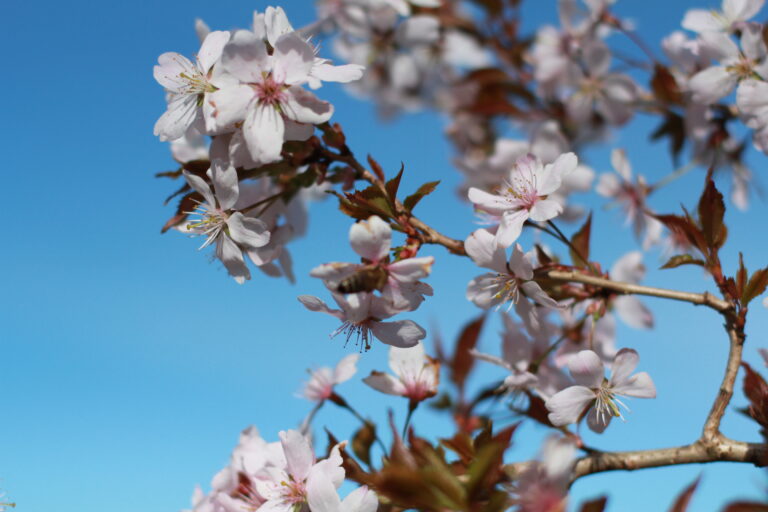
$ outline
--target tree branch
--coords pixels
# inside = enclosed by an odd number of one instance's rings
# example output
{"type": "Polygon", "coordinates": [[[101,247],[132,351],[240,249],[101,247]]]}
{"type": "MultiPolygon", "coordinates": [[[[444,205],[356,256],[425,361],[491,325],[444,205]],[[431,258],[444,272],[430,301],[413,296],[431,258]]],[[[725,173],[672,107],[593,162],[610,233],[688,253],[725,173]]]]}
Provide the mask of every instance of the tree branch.
{"type": "Polygon", "coordinates": [[[705,305],[721,313],[731,310],[734,306],[729,302],[718,298],[707,292],[701,293],[688,292],[658,288],[617,281],[572,271],[550,270],[545,275],[550,278],[558,281],[577,282],[596,286],[624,294],[631,294],[651,296],[693,303],[697,305],[705,305]]]}
{"type": "MultiPolygon", "coordinates": [[[[700,440],[688,445],[660,449],[617,452],[595,452],[576,460],[572,476],[571,482],[588,475],[605,472],[623,470],[629,471],[650,468],[697,463],[728,462],[750,463],[760,467],[765,466],[768,449],[765,445],[732,440],[723,436],[719,436],[708,441],[700,440]]],[[[505,470],[512,478],[516,478],[531,465],[531,461],[506,465],[505,470]]]]}

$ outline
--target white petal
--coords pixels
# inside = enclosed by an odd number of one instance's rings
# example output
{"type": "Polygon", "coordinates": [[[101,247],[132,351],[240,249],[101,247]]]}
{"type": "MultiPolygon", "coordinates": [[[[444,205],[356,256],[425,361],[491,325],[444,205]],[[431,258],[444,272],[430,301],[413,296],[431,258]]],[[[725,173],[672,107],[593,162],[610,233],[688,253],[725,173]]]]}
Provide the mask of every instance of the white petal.
{"type": "Polygon", "coordinates": [[[229,274],[240,284],[250,279],[250,273],[244,261],[241,249],[227,236],[222,234],[217,238],[216,251],[217,258],[223,263],[229,274]]]}
{"type": "Polygon", "coordinates": [[[357,372],[356,364],[359,359],[359,354],[352,354],[343,358],[336,366],[334,370],[334,382],[337,384],[348,380],[357,372]]]}
{"type": "Polygon", "coordinates": [[[409,258],[395,262],[386,267],[390,275],[400,282],[414,282],[429,275],[431,267],[434,262],[434,257],[429,257],[409,258]]]}
{"type": "Polygon", "coordinates": [[[656,398],[656,391],[655,386],[650,376],[645,372],[639,372],[620,384],[613,387],[613,391],[618,394],[638,398],[656,398]]]}
{"type": "Polygon", "coordinates": [[[637,366],[639,359],[639,355],[635,350],[626,348],[619,351],[615,356],[612,367],[612,373],[610,381],[611,386],[619,385],[628,379],[637,366]]]}
{"type": "Polygon", "coordinates": [[[336,489],[328,475],[321,471],[313,468],[307,480],[307,499],[310,512],[340,512],[342,509],[342,504],[336,489]]]}
{"type": "Polygon", "coordinates": [[[422,343],[417,343],[414,347],[406,348],[390,347],[389,352],[389,366],[397,376],[403,378],[409,376],[416,376],[423,368],[426,361],[426,356],[424,347],[422,343]]]}
{"type": "Polygon", "coordinates": [[[489,232],[487,229],[481,228],[472,233],[465,241],[465,249],[467,253],[478,266],[490,269],[502,274],[507,271],[506,262],[506,254],[504,248],[497,245],[495,239],[495,235],[489,232]]]}
{"type": "Polygon", "coordinates": [[[181,138],[193,124],[198,115],[197,97],[194,95],[180,94],[173,96],[165,113],[159,118],[154,127],[154,134],[160,137],[160,141],[171,141],[181,138]]]}
{"type": "Polygon", "coordinates": [[[689,9],[686,13],[682,21],[682,27],[688,30],[699,33],[709,31],[717,31],[725,29],[724,24],[711,10],[701,9],[689,9]]]}
{"type": "Polygon", "coordinates": [[[373,262],[377,262],[387,256],[391,245],[391,229],[388,223],[387,223],[377,216],[372,216],[366,221],[361,221],[352,225],[349,232],[350,243],[354,251],[363,258],[373,262]]]}
{"type": "Polygon", "coordinates": [[[541,222],[549,220],[556,217],[562,213],[563,207],[559,202],[553,199],[545,199],[543,200],[538,200],[533,206],[530,211],[530,218],[535,221],[541,222]]]}
{"type": "Polygon", "coordinates": [[[281,115],[273,106],[260,104],[250,110],[243,126],[243,132],[249,151],[254,159],[266,163],[274,162],[281,160],[281,153],[284,140],[284,123],[281,115]]]}
{"type": "Polygon", "coordinates": [[[264,20],[268,42],[274,47],[276,42],[280,36],[294,31],[282,7],[275,7],[269,6],[265,9],[264,20]]]}
{"type": "Polygon", "coordinates": [[[577,422],[579,418],[590,403],[597,397],[589,388],[581,386],[570,386],[549,398],[544,404],[549,412],[548,417],[551,423],[556,426],[562,426],[577,422]]]}
{"type": "Polygon", "coordinates": [[[292,476],[295,481],[300,482],[304,481],[307,477],[310,469],[314,463],[315,459],[314,453],[307,438],[299,432],[295,430],[281,431],[279,435],[285,456],[286,460],[288,473],[292,476]]]}
{"type": "Polygon", "coordinates": [[[523,226],[529,216],[529,212],[524,209],[513,211],[508,211],[503,214],[496,235],[496,243],[503,247],[508,247],[514,243],[519,237],[522,232],[523,226]]]}
{"type": "Polygon", "coordinates": [[[533,279],[533,267],[527,256],[523,251],[521,246],[518,242],[514,247],[509,260],[509,268],[516,277],[525,280],[529,280],[533,279]]]}
{"type": "Polygon", "coordinates": [[[230,38],[230,32],[226,31],[215,31],[209,33],[205,38],[198,53],[197,58],[199,63],[200,69],[203,73],[207,73],[220,58],[224,48],[230,38]]]}
{"type": "Polygon", "coordinates": [[[292,86],[286,93],[286,99],[281,105],[286,116],[291,119],[300,123],[317,124],[322,124],[330,119],[334,110],[332,105],[325,101],[320,100],[312,93],[298,86],[292,86]]]}
{"type": "Polygon", "coordinates": [[[315,58],[313,49],[307,42],[295,33],[290,33],[281,36],[277,41],[274,52],[273,77],[278,83],[293,84],[299,84],[305,82],[310,72],[313,67],[315,58]]]}
{"type": "Polygon", "coordinates": [[[408,348],[413,346],[426,337],[426,331],[413,321],[409,320],[401,320],[403,321],[383,322],[372,322],[371,329],[372,333],[381,341],[392,346],[408,348]]]}
{"type": "Polygon", "coordinates": [[[270,237],[270,233],[267,226],[262,220],[245,216],[240,212],[234,212],[227,220],[227,224],[231,238],[241,246],[247,249],[253,249],[265,246],[269,243],[270,237]]]}
{"type": "Polygon", "coordinates": [[[351,492],[344,500],[342,504],[341,512],[376,512],[379,503],[376,494],[365,486],[362,486],[351,492]]]}
{"type": "Polygon", "coordinates": [[[574,380],[577,384],[591,388],[598,388],[602,384],[604,377],[604,366],[599,356],[593,350],[582,350],[570,357],[568,361],[568,368],[574,380]]]}
{"type": "Polygon", "coordinates": [[[654,323],[653,315],[647,307],[642,303],[637,296],[618,296],[613,302],[613,305],[617,314],[625,323],[631,327],[641,329],[649,329],[653,327],[654,323]]]}
{"type": "Polygon", "coordinates": [[[248,30],[238,30],[231,37],[230,41],[224,48],[221,60],[222,67],[228,72],[242,82],[249,83],[257,83],[263,80],[262,72],[270,72],[270,64],[271,58],[268,54],[264,41],[248,30]]]}
{"type": "Polygon", "coordinates": [[[386,394],[398,396],[404,396],[406,390],[402,382],[391,375],[380,372],[373,371],[370,376],[363,379],[363,382],[376,390],[386,394]]]}
{"type": "Polygon", "coordinates": [[[691,78],[689,82],[689,87],[693,93],[696,101],[706,104],[712,103],[730,93],[736,84],[738,80],[736,76],[728,71],[725,66],[712,66],[698,73],[691,78]]]}
{"type": "Polygon", "coordinates": [[[613,417],[611,414],[607,414],[599,416],[597,410],[593,408],[587,415],[587,423],[589,428],[596,433],[600,433],[604,432],[607,427],[610,423],[613,417]]]}

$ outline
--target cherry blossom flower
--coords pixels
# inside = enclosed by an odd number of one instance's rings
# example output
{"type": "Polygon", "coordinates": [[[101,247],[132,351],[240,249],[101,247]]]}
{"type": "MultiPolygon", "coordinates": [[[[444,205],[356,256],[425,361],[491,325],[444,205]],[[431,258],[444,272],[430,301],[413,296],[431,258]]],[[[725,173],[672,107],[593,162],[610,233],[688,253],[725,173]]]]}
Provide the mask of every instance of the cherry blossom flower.
{"type": "Polygon", "coordinates": [[[566,107],[569,115],[578,123],[588,123],[595,111],[610,125],[621,125],[628,121],[633,113],[632,103],[638,97],[638,87],[628,75],[609,72],[611,54],[606,45],[599,41],[593,41],[583,48],[584,68],[573,68],[574,77],[573,82],[577,90],[566,100],[566,107]]]}
{"type": "Polygon", "coordinates": [[[626,217],[626,223],[631,224],[636,237],[643,237],[642,245],[645,250],[660,241],[662,229],[661,223],[649,214],[646,204],[647,197],[651,190],[642,175],[638,175],[636,180],[633,180],[632,168],[625,152],[620,149],[614,149],[611,154],[611,161],[616,174],[605,173],[600,176],[596,188],[597,193],[605,197],[613,199],[622,206],[626,217]]]}
{"type": "Polygon", "coordinates": [[[376,371],[362,381],[369,386],[383,393],[393,395],[407,397],[413,405],[435,395],[438,389],[440,365],[438,361],[426,355],[423,344],[419,342],[415,346],[408,348],[389,347],[389,364],[395,376],[376,371]]]}
{"type": "Polygon", "coordinates": [[[396,309],[404,311],[415,310],[424,299],[423,295],[432,295],[432,289],[428,284],[418,281],[430,273],[435,258],[431,257],[406,258],[390,263],[389,255],[392,230],[388,223],[376,216],[372,216],[366,221],[361,221],[352,225],[349,232],[350,243],[353,249],[363,260],[362,264],[343,263],[337,262],[320,265],[311,271],[310,276],[321,278],[329,289],[335,292],[347,293],[360,291],[371,292],[378,290],[385,299],[396,309]]]}
{"type": "MultiPolygon", "coordinates": [[[[653,315],[643,303],[635,295],[619,295],[611,300],[611,304],[621,320],[631,327],[649,329],[653,327],[653,315]]],[[[638,251],[633,251],[626,254],[613,264],[610,273],[611,280],[637,284],[643,279],[646,269],[642,262],[643,254],[638,251]]]]}
{"type": "Polygon", "coordinates": [[[519,507],[519,512],[554,512],[564,510],[568,489],[569,481],[575,461],[576,448],[573,442],[566,438],[554,435],[548,437],[543,444],[540,455],[540,460],[533,461],[520,476],[515,483],[513,489],[513,502],[519,507]]]}
{"type": "Polygon", "coordinates": [[[616,344],[616,320],[613,314],[607,312],[597,319],[592,315],[587,316],[580,322],[576,320],[573,309],[560,310],[564,331],[568,331],[576,335],[567,337],[558,347],[553,358],[555,365],[559,368],[565,368],[573,355],[586,348],[595,352],[606,365],[610,365],[617,353],[616,344]]]}
{"type": "Polygon", "coordinates": [[[544,292],[537,282],[533,280],[533,266],[531,262],[531,256],[523,253],[520,244],[516,244],[508,261],[505,249],[496,245],[494,235],[485,229],[479,229],[467,238],[465,245],[468,254],[477,265],[495,271],[477,277],[468,284],[466,297],[479,307],[486,309],[494,306],[498,307],[507,302],[510,308],[520,300],[521,295],[528,298],[541,305],[552,308],[559,308],[558,303],[544,292]]]}
{"type": "Polygon", "coordinates": [[[604,365],[599,356],[591,350],[584,350],[571,357],[568,363],[569,370],[576,384],[560,391],[547,400],[545,404],[549,412],[549,419],[556,427],[578,422],[586,412],[589,429],[601,434],[608,425],[613,417],[623,417],[620,407],[629,408],[617,398],[623,396],[642,398],[656,398],[656,389],[648,373],[642,372],[631,375],[638,363],[639,357],[636,351],[626,348],[619,351],[614,359],[610,380],[604,377],[604,365]]]}
{"type": "MultiPolygon", "coordinates": [[[[213,114],[205,99],[217,89],[210,81],[212,69],[219,60],[224,47],[230,39],[230,33],[226,31],[216,31],[207,34],[202,44],[194,65],[189,59],[175,52],[164,53],[158,59],[158,64],[154,68],[154,77],[168,92],[168,108],[155,125],[154,132],[162,141],[179,139],[197,121],[201,121],[203,117],[208,118],[213,114]]],[[[204,124],[200,122],[200,128],[204,128],[204,124]]]]}
{"type": "Polygon", "coordinates": [[[366,486],[359,487],[348,494],[343,501],[339,498],[337,490],[329,476],[325,472],[312,469],[307,482],[308,505],[311,512],[375,512],[378,507],[378,499],[375,493],[366,486]]]}
{"type": "Polygon", "coordinates": [[[323,312],[335,317],[342,321],[342,325],[332,333],[332,337],[344,332],[348,341],[354,336],[361,349],[370,350],[370,340],[372,336],[387,344],[403,348],[411,347],[426,337],[426,331],[413,321],[405,320],[387,322],[381,321],[392,316],[396,313],[381,297],[377,297],[369,293],[355,293],[344,296],[333,292],[333,298],[341,309],[331,309],[323,301],[316,297],[307,295],[302,295],[297,298],[305,307],[311,311],[323,312]]]}
{"type": "Polygon", "coordinates": [[[542,319],[537,325],[529,327],[527,335],[513,320],[508,314],[504,313],[502,319],[505,330],[502,334],[502,358],[473,350],[472,355],[478,359],[501,367],[512,373],[503,380],[502,389],[508,392],[512,392],[528,389],[534,389],[544,397],[548,397],[567,385],[568,381],[560,370],[552,365],[548,357],[557,330],[554,325],[542,319]]]}
{"type": "Polygon", "coordinates": [[[310,379],[303,388],[302,395],[310,401],[321,402],[329,398],[334,392],[334,386],[350,379],[357,371],[356,364],[359,358],[359,354],[351,354],[341,359],[335,368],[323,367],[310,372],[310,379]]]}
{"type": "MultiPolygon", "coordinates": [[[[243,122],[242,133],[251,157],[256,161],[263,163],[279,161],[283,140],[304,140],[313,134],[312,125],[323,123],[331,117],[334,108],[328,103],[320,100],[300,85],[309,81],[316,64],[314,48],[294,32],[285,32],[274,41],[274,50],[271,55],[263,38],[249,31],[241,30],[236,32],[224,49],[220,64],[226,75],[216,85],[220,88],[211,95],[210,102],[217,127],[221,129],[243,122]]],[[[336,74],[326,69],[322,79],[342,81],[359,77],[363,68],[357,68],[359,72],[351,75],[343,70],[336,74]]]]}
{"type": "Polygon", "coordinates": [[[214,243],[216,247],[215,256],[221,260],[231,276],[240,284],[251,277],[243,258],[243,250],[258,249],[268,244],[270,240],[270,233],[266,225],[262,220],[247,216],[240,212],[231,210],[239,198],[239,190],[235,168],[214,165],[208,172],[214,187],[214,192],[201,177],[184,171],[184,176],[190,186],[204,197],[204,201],[199,203],[192,214],[198,218],[186,225],[187,231],[193,234],[207,237],[200,250],[214,243]]]}
{"type": "Polygon", "coordinates": [[[508,179],[495,195],[473,187],[468,190],[468,197],[478,210],[500,218],[500,223],[495,236],[495,244],[508,248],[520,235],[525,221],[529,219],[540,222],[552,219],[564,210],[559,202],[546,198],[560,187],[563,177],[577,169],[577,157],[572,153],[567,153],[560,156],[551,164],[544,166],[539,159],[532,155],[519,159],[509,173],[508,179]]]}
{"type": "Polygon", "coordinates": [[[745,79],[768,76],[768,66],[766,46],[762,38],[762,26],[750,24],[742,30],[741,41],[741,51],[728,34],[721,32],[704,32],[700,36],[706,49],[719,61],[719,65],[709,67],[697,73],[690,79],[689,86],[695,101],[705,104],[710,104],[729,94],[740,81],[745,79]]]}
{"type": "Polygon", "coordinates": [[[700,9],[691,9],[687,11],[682,22],[683,28],[700,33],[712,31],[719,31],[730,32],[742,28],[745,22],[757,14],[764,4],[764,0],[722,0],[721,11],[700,9]]]}

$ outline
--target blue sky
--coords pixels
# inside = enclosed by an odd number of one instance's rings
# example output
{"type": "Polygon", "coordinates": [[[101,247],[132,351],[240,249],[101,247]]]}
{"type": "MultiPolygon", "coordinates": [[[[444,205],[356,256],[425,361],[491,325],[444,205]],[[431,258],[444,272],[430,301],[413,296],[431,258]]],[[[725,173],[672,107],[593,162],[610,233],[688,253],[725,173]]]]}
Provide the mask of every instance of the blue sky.
{"type": "MultiPolygon", "coordinates": [[[[294,396],[308,367],[332,364],[351,350],[326,335],[337,326],[334,319],[305,311],[294,298],[301,293],[323,294],[322,286],[306,275],[315,264],[353,257],[345,241],[349,223],[330,201],[313,206],[309,236],[292,245],[299,281],[294,285],[260,276],[240,287],[196,249],[198,242],[173,233],[160,236],[159,228],[172,211],[161,203],[174,184],[153,178],[153,173],[175,167],[165,146],[152,136],[152,126],[164,109],[163,92],[152,78],[151,70],[159,53],[177,50],[190,56],[197,48],[192,22],[199,16],[217,30],[248,25],[254,8],[264,10],[265,2],[204,2],[200,0],[131,3],[42,0],[5,5],[7,28],[0,33],[5,58],[4,147],[5,249],[0,255],[0,485],[24,512],[174,511],[187,506],[195,483],[204,485],[224,465],[241,429],[254,423],[268,439],[300,422],[310,405],[294,396]]],[[[629,422],[612,426],[603,437],[585,433],[587,441],[604,449],[634,449],[670,446],[695,440],[718,386],[727,346],[718,317],[705,309],[647,299],[658,328],[646,333],[620,326],[618,344],[639,349],[642,369],[652,373],[660,398],[633,402],[629,422]]],[[[442,179],[441,188],[420,207],[420,215],[446,233],[461,239],[474,228],[470,209],[454,197],[459,175],[451,166],[451,150],[441,135],[443,120],[432,114],[414,114],[380,125],[372,105],[347,97],[339,87],[327,86],[320,93],[336,105],[335,121],[342,123],[356,153],[374,155],[390,172],[406,163],[405,190],[432,179],[442,179]]],[[[703,481],[692,510],[713,511],[728,497],[759,497],[766,484],[763,473],[753,468],[724,464],[593,476],[575,484],[576,498],[611,493],[610,511],[664,510],[682,487],[702,473],[703,481]]],[[[426,326],[437,326],[448,341],[477,310],[463,298],[466,282],[476,273],[470,264],[433,247],[427,252],[438,257],[431,280],[437,294],[412,317],[426,326]]],[[[585,156],[598,172],[609,171],[606,147],[626,147],[636,170],[655,180],[672,168],[663,146],[643,143],[651,124],[640,118],[632,127],[585,156]]],[[[748,215],[729,209],[730,238],[724,261],[733,269],[738,249],[743,249],[750,269],[766,264],[765,203],[757,198],[748,215]]],[[[619,7],[652,42],[676,28],[690,2],[653,0],[636,3],[625,0],[619,7]]],[[[594,256],[607,266],[635,245],[615,211],[605,212],[594,198],[585,199],[596,211],[594,256]]],[[[696,268],[657,272],[659,253],[645,256],[650,271],[645,283],[698,291],[709,286],[696,268]]],[[[382,422],[389,406],[402,418],[404,404],[351,382],[341,389],[360,409],[382,422]]],[[[660,192],[652,205],[666,212],[693,201],[701,186],[701,176],[695,173],[660,192]]],[[[747,359],[758,365],[756,347],[766,346],[767,313],[757,305],[750,318],[747,359]]],[[[758,440],[757,429],[733,409],[745,403],[738,393],[724,423],[725,433],[738,439],[758,440]]],[[[316,426],[330,425],[340,438],[348,436],[356,421],[330,406],[319,414],[316,426]]],[[[293,0],[285,6],[295,26],[312,21],[313,2],[293,0]]],[[[518,439],[520,459],[534,452],[544,431],[527,425],[518,439]]],[[[360,375],[385,367],[386,349],[380,344],[361,358],[360,375]]],[[[448,433],[444,420],[419,411],[414,422],[420,433],[448,433]]],[[[554,18],[554,2],[535,2],[530,23],[554,18]]],[[[498,323],[491,323],[481,342],[484,351],[498,351],[498,323]]],[[[760,180],[764,156],[752,159],[760,180]]],[[[497,376],[489,367],[483,377],[497,376]]]]}

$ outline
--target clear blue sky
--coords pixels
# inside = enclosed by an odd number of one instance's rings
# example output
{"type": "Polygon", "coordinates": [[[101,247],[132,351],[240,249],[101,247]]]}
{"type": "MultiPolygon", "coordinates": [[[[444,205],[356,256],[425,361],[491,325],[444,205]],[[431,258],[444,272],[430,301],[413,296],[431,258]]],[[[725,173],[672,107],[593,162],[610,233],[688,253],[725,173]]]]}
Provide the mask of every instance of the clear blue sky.
{"type": "MultiPolygon", "coordinates": [[[[294,427],[307,412],[309,404],[294,397],[308,367],[332,364],[346,353],[340,340],[328,341],[327,333],[337,326],[332,318],[306,312],[294,298],[301,293],[324,294],[321,285],[306,275],[316,263],[351,258],[345,239],[349,224],[329,201],[314,208],[309,237],[292,244],[299,279],[295,285],[258,276],[241,287],[196,249],[198,243],[175,233],[160,236],[159,228],[172,211],[161,203],[174,184],[152,178],[154,172],[174,168],[166,146],[152,136],[152,125],[164,109],[163,92],[152,78],[152,67],[161,52],[178,51],[190,55],[198,48],[192,21],[201,16],[216,30],[248,25],[254,8],[264,9],[265,2],[104,2],[9,2],[4,8],[5,29],[0,34],[5,62],[2,151],[6,233],[0,262],[0,486],[23,512],[167,512],[186,507],[195,483],[204,485],[224,465],[241,429],[255,423],[269,440],[280,430],[294,427]]],[[[618,344],[639,349],[642,369],[651,372],[660,394],[657,400],[635,401],[628,423],[613,425],[603,437],[586,433],[588,442],[606,449],[640,449],[688,443],[696,437],[719,383],[727,346],[718,318],[707,310],[648,299],[659,328],[645,333],[620,326],[618,344]]],[[[450,167],[451,150],[441,137],[442,120],[431,114],[409,115],[379,126],[372,106],[346,97],[338,87],[324,87],[320,93],[336,105],[335,121],[344,124],[353,148],[361,155],[372,153],[391,171],[406,162],[405,188],[436,178],[444,182],[421,209],[421,215],[445,232],[462,239],[473,227],[470,209],[454,197],[459,174],[450,167]]],[[[575,498],[611,493],[611,512],[664,510],[681,488],[702,473],[704,478],[692,510],[714,511],[727,497],[759,497],[768,482],[755,468],[724,464],[594,476],[577,483],[575,498]]],[[[438,325],[447,340],[478,310],[464,300],[465,283],[476,273],[468,263],[437,249],[432,283],[437,294],[413,316],[425,326],[438,325]]],[[[748,216],[729,209],[730,238],[725,261],[733,267],[737,248],[744,248],[750,269],[766,264],[765,203],[756,199],[748,216]]],[[[623,1],[619,7],[652,42],[678,26],[689,1],[623,1]]],[[[654,179],[671,169],[664,147],[643,144],[650,124],[642,120],[607,144],[627,148],[635,169],[654,179]]],[[[635,245],[615,212],[603,212],[595,200],[597,239],[592,253],[607,266],[635,245]]],[[[403,404],[351,382],[341,389],[361,408],[383,422],[388,405],[402,415],[403,404]]],[[[650,271],[646,283],[701,291],[708,285],[698,270],[650,271]]],[[[669,211],[701,189],[701,176],[693,175],[661,192],[652,205],[669,211]]],[[[768,312],[757,306],[750,319],[747,359],[759,365],[755,348],[767,345],[768,312]]],[[[737,439],[758,440],[757,428],[730,408],[723,428],[737,439]]],[[[331,425],[339,437],[347,437],[355,423],[331,407],[320,414],[316,426],[331,425]]],[[[386,348],[380,344],[362,358],[360,376],[385,367],[386,348]]],[[[518,438],[521,459],[535,451],[543,431],[527,425],[518,438]]],[[[313,2],[292,0],[285,7],[296,26],[311,21],[313,2]]],[[[419,431],[447,432],[445,424],[420,412],[415,421],[419,431]]],[[[537,1],[531,21],[554,18],[554,1],[537,1]]],[[[609,170],[607,152],[599,149],[586,155],[599,173],[609,170]]],[[[499,350],[495,326],[486,332],[481,345],[487,351],[499,350]]],[[[651,269],[658,267],[657,252],[645,259],[651,269]]],[[[753,160],[760,180],[765,159],[753,160]]],[[[745,404],[739,393],[734,406],[745,404]]]]}

